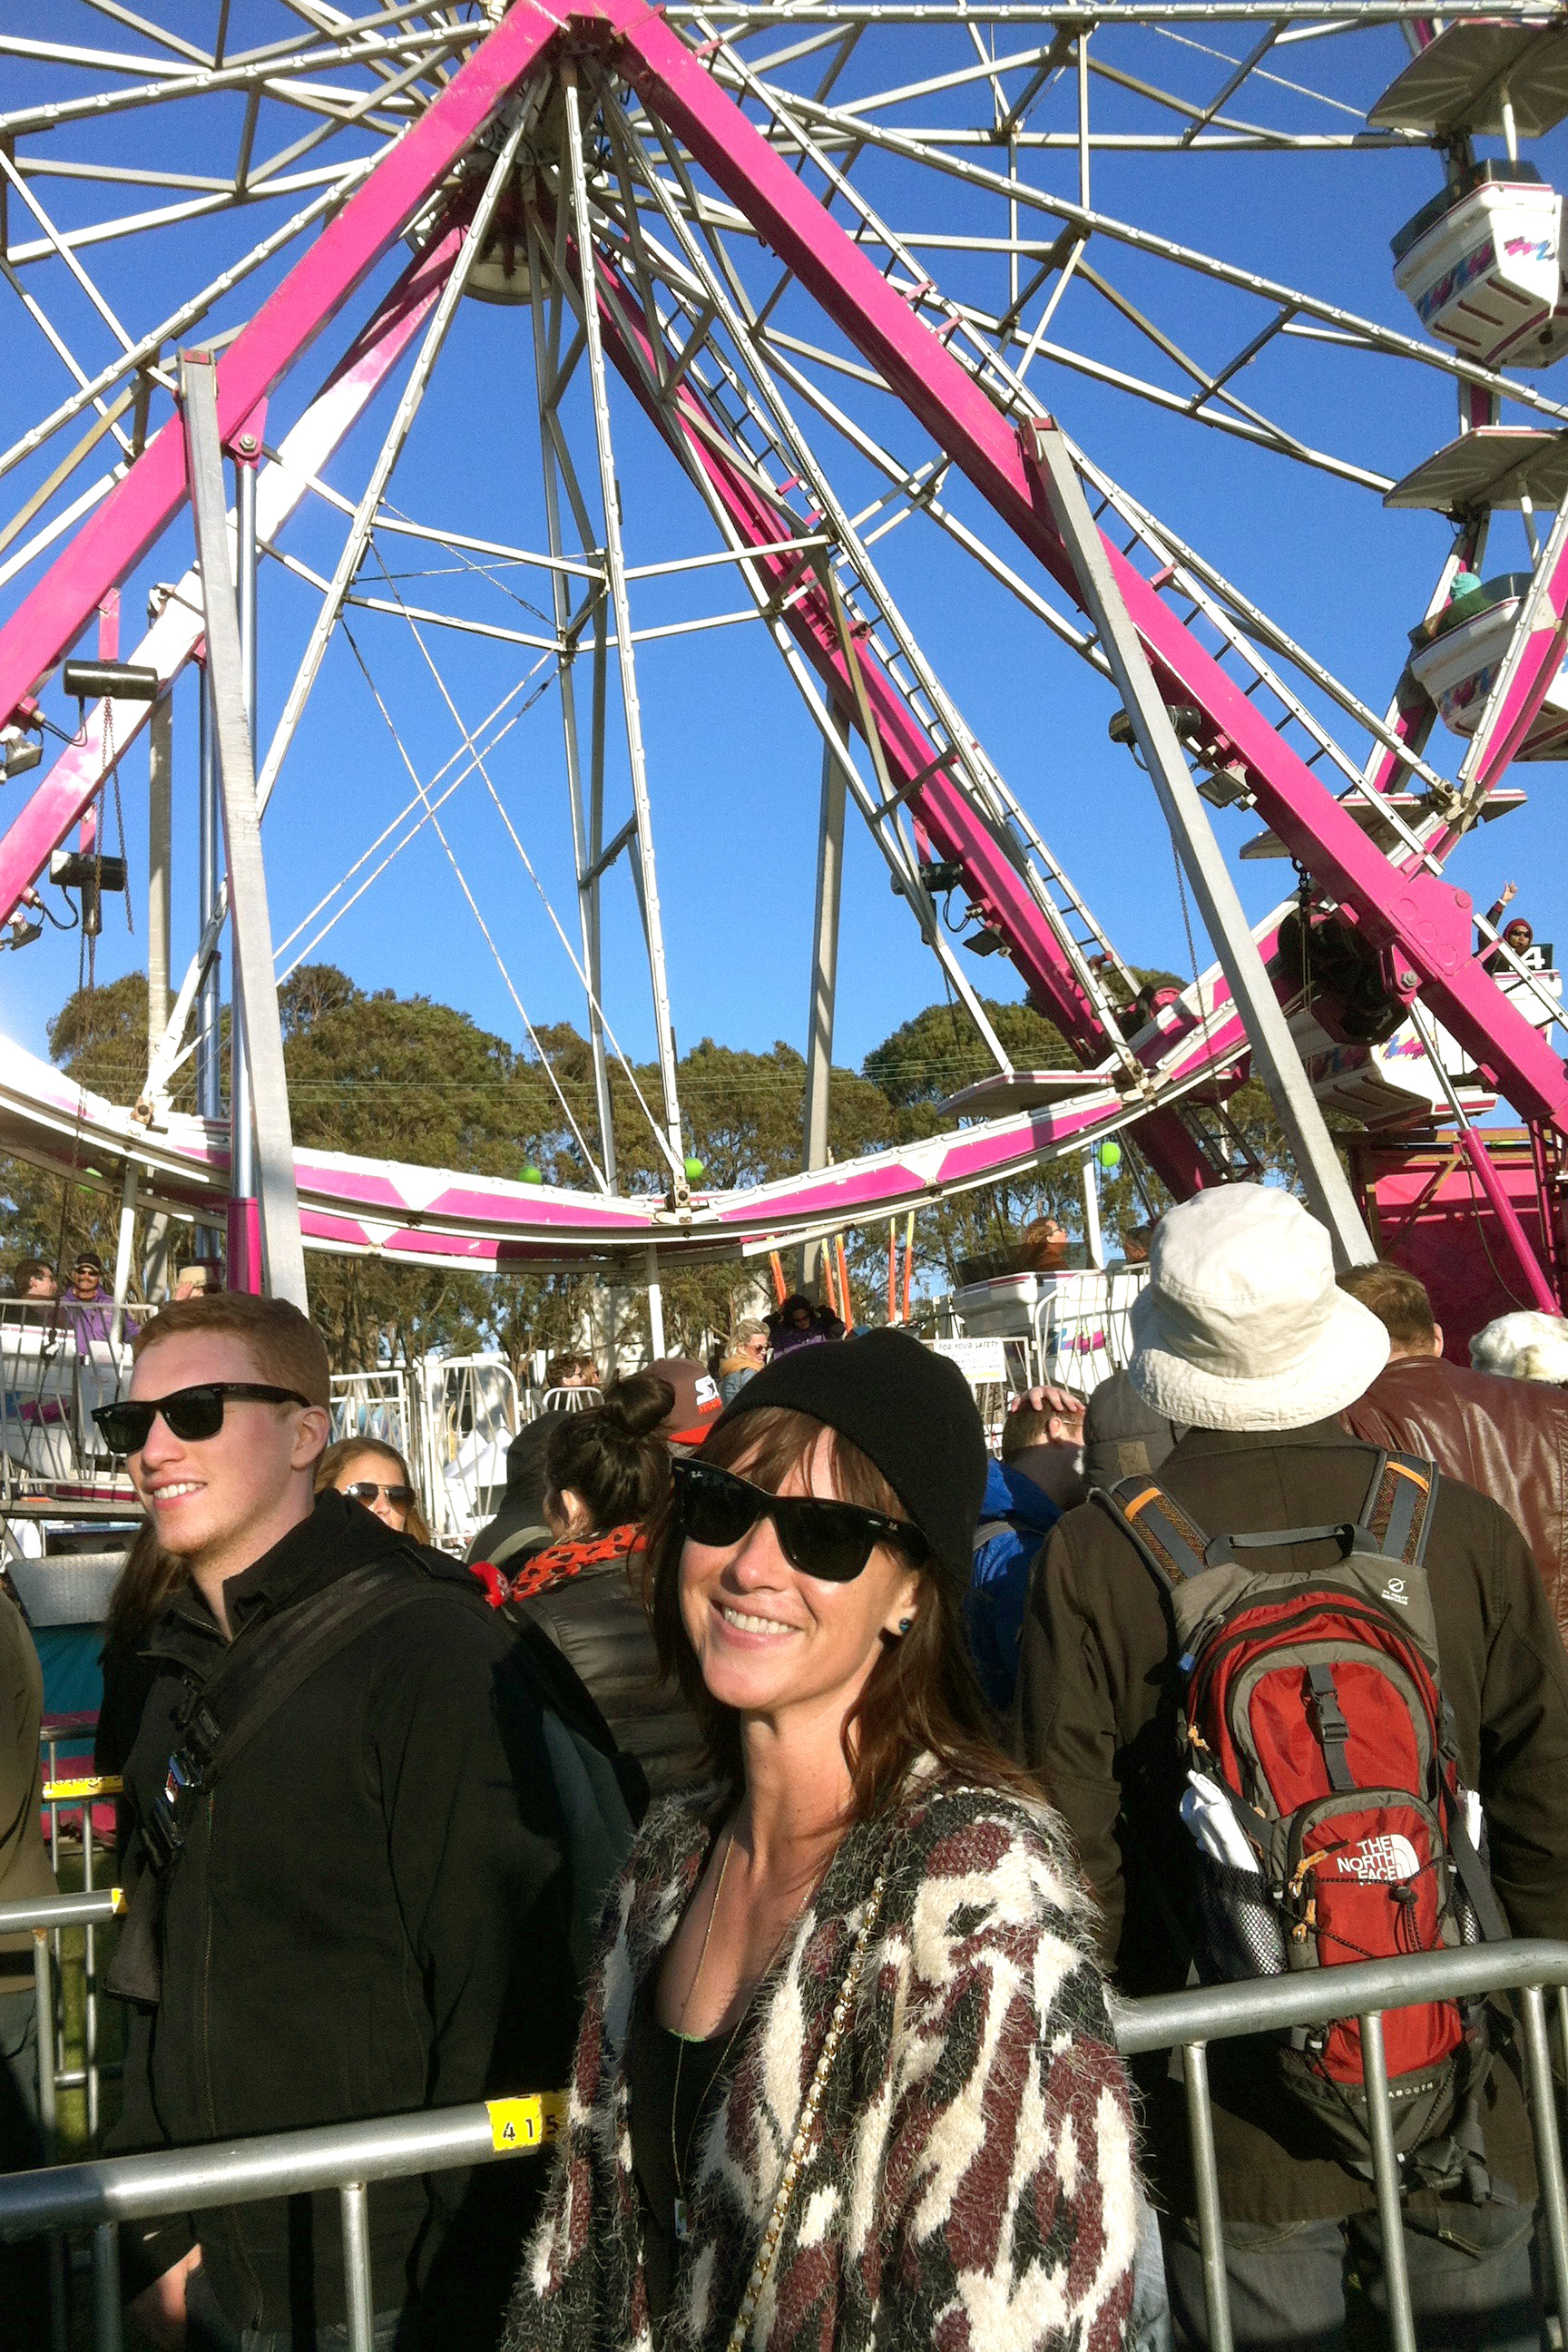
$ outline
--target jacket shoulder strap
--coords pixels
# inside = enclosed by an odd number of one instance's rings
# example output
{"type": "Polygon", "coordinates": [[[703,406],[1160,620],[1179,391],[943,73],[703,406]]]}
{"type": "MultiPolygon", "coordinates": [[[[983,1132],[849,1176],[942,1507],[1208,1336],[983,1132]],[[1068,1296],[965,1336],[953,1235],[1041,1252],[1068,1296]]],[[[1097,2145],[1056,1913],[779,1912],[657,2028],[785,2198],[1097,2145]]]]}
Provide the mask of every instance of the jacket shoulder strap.
{"type": "Polygon", "coordinates": [[[1209,1538],[1202,1527],[1153,1480],[1137,1476],[1122,1480],[1110,1489],[1094,1488],[1090,1500],[1103,1507],[1130,1538],[1165,1590],[1205,1572],[1209,1538]]]}

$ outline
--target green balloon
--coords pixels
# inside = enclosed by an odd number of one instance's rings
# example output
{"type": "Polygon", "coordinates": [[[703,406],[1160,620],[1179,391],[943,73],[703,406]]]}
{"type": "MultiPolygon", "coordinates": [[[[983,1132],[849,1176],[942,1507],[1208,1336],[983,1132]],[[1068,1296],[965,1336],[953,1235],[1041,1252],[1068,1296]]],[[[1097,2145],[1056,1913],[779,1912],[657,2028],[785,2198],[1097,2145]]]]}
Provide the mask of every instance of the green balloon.
{"type": "Polygon", "coordinates": [[[700,1181],[705,1172],[705,1162],[699,1157],[694,1154],[687,1156],[684,1161],[684,1172],[689,1182],[695,1183],[700,1181]]]}
{"type": "Polygon", "coordinates": [[[1106,1171],[1112,1171],[1120,1166],[1122,1155],[1120,1145],[1113,1139],[1106,1139],[1099,1148],[1098,1157],[1100,1168],[1106,1171]]]}
{"type": "Polygon", "coordinates": [[[542,1172],[539,1167],[532,1163],[528,1163],[521,1170],[519,1181],[527,1184],[542,1185],[544,1181],[542,1172]]]}

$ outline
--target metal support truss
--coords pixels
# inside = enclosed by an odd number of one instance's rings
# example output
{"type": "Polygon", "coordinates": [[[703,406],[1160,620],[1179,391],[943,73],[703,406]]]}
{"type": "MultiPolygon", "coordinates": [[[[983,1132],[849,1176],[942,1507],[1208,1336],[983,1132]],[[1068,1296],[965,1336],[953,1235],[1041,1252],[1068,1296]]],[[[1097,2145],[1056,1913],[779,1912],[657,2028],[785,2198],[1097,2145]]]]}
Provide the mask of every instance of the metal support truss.
{"type": "Polygon", "coordinates": [[[478,255],[482,251],[495,211],[510,177],[528,121],[526,111],[516,121],[489,177],[452,268],[444,284],[419,351],[355,511],[257,782],[263,808],[278,777],[316,678],[327,646],[364,555],[383,497],[398,461],[478,255]]]}
{"type": "Polygon", "coordinates": [[[620,516],[620,495],[612,441],[582,131],[581,99],[574,70],[567,67],[563,77],[571,209],[583,289],[583,311],[604,517],[604,558],[616,627],[616,651],[634,811],[640,899],[649,967],[664,1114],[676,1198],[685,1198],[684,1148],[677,1082],[675,1037],[669,1006],[663,933],[620,516]]]}
{"type": "Polygon", "coordinates": [[[562,528],[561,490],[564,483],[585,558],[590,552],[586,509],[556,414],[563,388],[559,342],[565,304],[558,286],[546,314],[544,260],[537,215],[531,207],[526,222],[531,313],[541,447],[553,612],[563,647],[557,669],[586,998],[586,1009],[603,1169],[608,1191],[618,1189],[614,1118],[602,1002],[601,877],[626,838],[625,827],[610,853],[604,848],[604,732],[606,655],[605,604],[602,593],[594,596],[588,782],[584,790],[576,690],[577,635],[572,631],[573,611],[562,528]]]}
{"type": "MultiPolygon", "coordinates": [[[[958,860],[1032,989],[1088,1062],[1110,1051],[1110,1041],[1075,987],[1058,940],[1009,856],[1000,855],[994,832],[946,772],[943,756],[867,642],[843,627],[824,588],[804,574],[798,559],[776,551],[786,508],[705,404],[694,367],[661,403],[648,327],[633,296],[601,256],[598,274],[607,350],[680,458],[732,544],[751,551],[745,575],[795,678],[830,743],[840,742],[839,725],[860,726],[877,770],[880,797],[870,802],[851,765],[845,776],[933,948],[1004,1072],[1011,1067],[950,944],[889,814],[906,808],[920,817],[939,853],[958,860]],[[816,709],[798,662],[802,652],[826,686],[834,720],[816,709]]],[[[1139,1140],[1163,1180],[1180,1195],[1215,1179],[1208,1157],[1174,1112],[1160,1108],[1140,1120],[1139,1140]]],[[[1134,1084],[1142,1091],[1152,1084],[1138,1062],[1134,1084]]]]}
{"type": "Polygon", "coordinates": [[[1096,625],[1156,792],[1237,1005],[1243,1011],[1253,1050],[1290,1146],[1310,1206],[1331,1235],[1341,1266],[1373,1262],[1377,1257],[1297,1052],[1145,656],[1122,604],[1072,460],[1058,430],[1035,427],[1027,448],[1045,482],[1053,517],[1079,569],[1079,594],[1096,625]]]}
{"type": "Polygon", "coordinates": [[[264,866],[262,862],[251,739],[245,710],[245,685],[234,581],[230,572],[223,467],[214,365],[206,357],[188,357],[181,363],[188,472],[203,590],[207,659],[225,827],[234,947],[234,1019],[243,1028],[250,1061],[262,1272],[267,1291],[308,1310],[289,1112],[264,866]]]}
{"type": "MultiPolygon", "coordinates": [[[[818,825],[804,1121],[805,1168],[815,1169],[827,1166],[832,1055],[836,1013],[837,980],[846,808],[846,780],[830,747],[824,748],[818,825]]],[[[807,1244],[803,1257],[803,1282],[808,1286],[816,1277],[818,1244],[807,1244]]]]}
{"type": "MultiPolygon", "coordinates": [[[[1015,431],[979,385],[689,51],[664,21],[647,13],[638,0],[605,0],[625,40],[617,59],[644,104],[691,152],[895,394],[904,401],[981,493],[1076,600],[1077,572],[1022,455],[1015,431]]],[[[1200,712],[1205,756],[1232,761],[1271,826],[1320,885],[1350,908],[1374,944],[1396,946],[1447,1028],[1528,1118],[1543,1118],[1568,1131],[1568,1078],[1557,1055],[1471,958],[1468,896],[1427,875],[1398,874],[1146,581],[1115,549],[1107,550],[1111,573],[1167,703],[1188,702],[1200,712]]]]}

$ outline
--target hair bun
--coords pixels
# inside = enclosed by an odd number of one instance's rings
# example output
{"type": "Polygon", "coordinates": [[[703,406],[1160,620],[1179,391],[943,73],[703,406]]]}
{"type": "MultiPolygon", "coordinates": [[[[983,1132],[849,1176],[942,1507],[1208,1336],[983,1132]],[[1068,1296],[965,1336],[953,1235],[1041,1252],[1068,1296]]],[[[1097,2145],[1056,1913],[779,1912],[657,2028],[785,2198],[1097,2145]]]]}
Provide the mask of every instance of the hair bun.
{"type": "Polygon", "coordinates": [[[605,1391],[599,1410],[611,1426],[632,1440],[642,1439],[656,1431],[673,1412],[676,1401],[673,1388],[662,1378],[645,1372],[636,1372],[616,1380],[605,1391]]]}

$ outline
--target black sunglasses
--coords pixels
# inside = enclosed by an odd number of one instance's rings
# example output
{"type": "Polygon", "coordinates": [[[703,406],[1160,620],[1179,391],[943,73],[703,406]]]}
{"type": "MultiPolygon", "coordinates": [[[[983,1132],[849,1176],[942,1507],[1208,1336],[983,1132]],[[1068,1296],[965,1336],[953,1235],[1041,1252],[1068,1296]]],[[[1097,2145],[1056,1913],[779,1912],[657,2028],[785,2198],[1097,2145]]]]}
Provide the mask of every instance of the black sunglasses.
{"type": "Polygon", "coordinates": [[[363,1480],[351,1483],[340,1490],[343,1495],[370,1508],[378,1496],[383,1496],[393,1507],[405,1509],[415,1502],[415,1490],[407,1485],[384,1485],[363,1480]]]}
{"type": "Polygon", "coordinates": [[[778,1496],[720,1467],[688,1456],[673,1463],[677,1511],[686,1538],[710,1548],[726,1549],[739,1543],[763,1515],[771,1517],[784,1558],[800,1572],[823,1580],[846,1583],[860,1575],[878,1543],[891,1544],[917,1564],[929,1557],[929,1546],[913,1524],[858,1506],[830,1499],[778,1496]]]}
{"type": "Polygon", "coordinates": [[[111,1454],[124,1457],[141,1451],[147,1442],[154,1418],[161,1414],[172,1433],[182,1442],[198,1442],[215,1437],[222,1429],[226,1399],[309,1405],[311,1401],[299,1392],[276,1386],[242,1382],[213,1382],[191,1386],[161,1398],[118,1402],[95,1409],[92,1416],[111,1454]]]}

